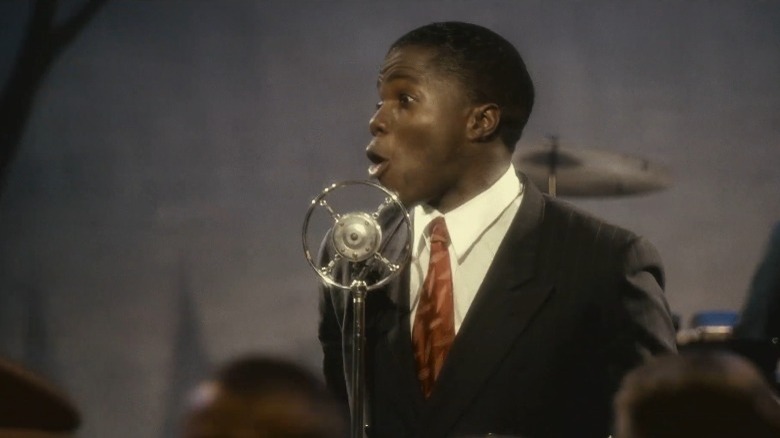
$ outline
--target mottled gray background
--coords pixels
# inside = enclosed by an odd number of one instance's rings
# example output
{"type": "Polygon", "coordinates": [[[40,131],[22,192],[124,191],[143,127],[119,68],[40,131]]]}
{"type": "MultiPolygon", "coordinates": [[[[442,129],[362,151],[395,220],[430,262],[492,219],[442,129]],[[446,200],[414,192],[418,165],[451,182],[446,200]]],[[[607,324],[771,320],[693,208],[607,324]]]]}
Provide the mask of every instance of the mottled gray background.
{"type": "MultiPolygon", "coordinates": [[[[557,134],[564,145],[629,153],[668,167],[676,183],[667,191],[634,198],[572,202],[651,238],[667,264],[669,302],[684,319],[702,309],[739,309],[773,223],[780,217],[780,1],[416,1],[400,2],[336,1],[113,1],[105,8],[55,64],[42,89],[0,209],[0,353],[49,374],[72,394],[86,415],[80,437],[169,437],[182,392],[211,365],[243,352],[258,351],[284,355],[317,369],[315,278],[306,265],[300,247],[300,226],[310,199],[331,181],[365,177],[364,146],[369,138],[367,123],[375,102],[375,75],[387,46],[404,31],[432,21],[454,19],[481,23],[506,36],[523,51],[536,84],[539,99],[521,144],[539,144],[549,134],[557,134]]],[[[0,2],[0,78],[6,79],[28,13],[25,1],[0,2]]]]}

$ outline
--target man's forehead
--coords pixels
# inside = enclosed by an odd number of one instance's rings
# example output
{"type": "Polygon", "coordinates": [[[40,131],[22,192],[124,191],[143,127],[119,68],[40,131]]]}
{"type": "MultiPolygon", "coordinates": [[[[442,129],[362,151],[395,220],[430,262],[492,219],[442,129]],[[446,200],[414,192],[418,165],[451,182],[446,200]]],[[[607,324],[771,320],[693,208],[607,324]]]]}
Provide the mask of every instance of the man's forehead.
{"type": "Polygon", "coordinates": [[[436,73],[436,68],[433,62],[433,57],[434,51],[429,48],[414,46],[408,46],[392,49],[386,56],[384,61],[380,68],[377,81],[378,86],[384,83],[402,79],[414,82],[419,82],[429,75],[436,73]]]}
{"type": "Polygon", "coordinates": [[[396,81],[401,81],[401,80],[417,84],[421,82],[424,76],[421,72],[416,72],[403,69],[396,69],[392,70],[389,70],[385,72],[380,72],[377,79],[377,88],[383,85],[396,81]]]}

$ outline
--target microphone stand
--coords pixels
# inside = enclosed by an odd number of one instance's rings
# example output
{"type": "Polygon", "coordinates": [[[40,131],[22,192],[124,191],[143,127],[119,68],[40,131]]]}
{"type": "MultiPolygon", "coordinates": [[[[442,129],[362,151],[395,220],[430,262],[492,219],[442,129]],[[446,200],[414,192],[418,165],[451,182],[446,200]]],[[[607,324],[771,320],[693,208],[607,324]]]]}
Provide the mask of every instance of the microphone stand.
{"type": "Polygon", "coordinates": [[[558,150],[559,146],[557,136],[549,136],[551,149],[549,155],[549,162],[548,185],[548,194],[553,197],[556,197],[557,187],[557,177],[556,173],[558,165],[559,158],[559,154],[558,150]]]}
{"type": "MultiPolygon", "coordinates": [[[[364,279],[374,265],[373,260],[367,260],[360,271],[354,277],[349,288],[353,301],[352,365],[350,400],[351,418],[351,438],[365,438],[365,430],[367,426],[365,416],[365,307],[366,295],[369,289],[364,279]]],[[[389,231],[393,236],[405,222],[399,221],[389,231]]],[[[383,252],[390,239],[386,239],[381,242],[377,254],[383,252]]],[[[394,272],[398,270],[397,266],[389,269],[394,272]]]]}
{"type": "Polygon", "coordinates": [[[382,287],[399,274],[403,265],[409,260],[411,252],[407,236],[398,260],[391,262],[382,253],[390,240],[382,238],[383,234],[378,218],[383,210],[391,206],[397,206],[402,214],[401,219],[389,230],[392,236],[404,225],[408,236],[412,234],[411,219],[408,212],[396,195],[377,183],[366,181],[347,181],[331,185],[313,199],[304,219],[302,234],[303,251],[308,263],[326,285],[350,291],[353,302],[352,367],[350,379],[351,387],[349,392],[351,415],[351,438],[365,438],[366,419],[365,414],[365,346],[366,342],[365,327],[366,292],[382,287]],[[353,185],[370,186],[383,192],[386,197],[374,213],[354,212],[341,215],[331,208],[326,198],[334,190],[353,185]],[[327,264],[319,264],[314,261],[310,252],[307,238],[310,218],[316,207],[323,207],[334,221],[330,238],[336,252],[327,264]],[[341,283],[334,278],[334,270],[341,259],[353,263],[362,263],[349,284],[341,283]],[[377,264],[384,267],[384,273],[369,285],[365,280],[369,273],[377,264]]]}
{"type": "Polygon", "coordinates": [[[351,405],[351,438],[364,438],[365,429],[364,412],[364,398],[365,390],[364,386],[365,364],[364,354],[365,344],[365,301],[367,290],[367,286],[365,282],[361,280],[354,280],[350,286],[350,290],[353,301],[353,320],[352,369],[350,399],[351,405]]]}

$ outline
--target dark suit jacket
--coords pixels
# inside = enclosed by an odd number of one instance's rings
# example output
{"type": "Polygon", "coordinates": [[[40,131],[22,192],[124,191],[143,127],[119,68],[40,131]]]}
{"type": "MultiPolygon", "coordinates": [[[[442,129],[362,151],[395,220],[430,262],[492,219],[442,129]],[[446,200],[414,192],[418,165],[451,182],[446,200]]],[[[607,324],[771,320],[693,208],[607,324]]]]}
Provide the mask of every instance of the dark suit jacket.
{"type": "MultiPolygon", "coordinates": [[[[562,202],[542,195],[533,185],[527,182],[523,201],[457,335],[429,399],[424,400],[416,380],[409,321],[408,269],[383,289],[368,292],[366,308],[366,382],[370,438],[451,437],[493,434],[529,437],[607,437],[610,428],[611,400],[624,373],[648,356],[675,350],[674,331],[668,306],[663,294],[663,271],[657,251],[642,238],[583,213],[562,202]]],[[[348,292],[323,287],[319,335],[324,353],[324,372],[328,386],[346,401],[351,349],[351,299],[348,292]]],[[[388,254],[400,251],[406,235],[389,237],[388,254]]]]}

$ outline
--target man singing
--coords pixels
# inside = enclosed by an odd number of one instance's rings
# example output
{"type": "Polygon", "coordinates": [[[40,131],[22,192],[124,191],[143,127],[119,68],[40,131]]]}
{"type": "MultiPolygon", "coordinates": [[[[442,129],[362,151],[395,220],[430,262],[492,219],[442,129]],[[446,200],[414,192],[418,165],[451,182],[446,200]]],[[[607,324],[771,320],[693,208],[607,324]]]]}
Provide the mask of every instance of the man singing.
{"type": "MultiPolygon", "coordinates": [[[[504,435],[530,437],[607,437],[611,424],[611,400],[624,373],[650,356],[675,351],[674,329],[663,291],[663,269],[657,251],[645,239],[543,195],[510,163],[514,148],[528,119],[534,100],[534,88],[522,58],[512,44],[488,29],[468,23],[448,22],[425,25],[404,35],[389,48],[378,76],[379,103],[369,125],[373,138],[367,148],[370,175],[397,194],[413,215],[412,236],[391,235],[389,247],[411,238],[412,258],[401,274],[384,289],[369,292],[366,307],[366,378],[368,435],[372,438],[453,437],[504,435]]],[[[347,292],[322,286],[319,336],[324,352],[324,372],[329,387],[347,401],[352,311],[347,292]]],[[[322,254],[333,254],[327,243],[322,254]]]]}

